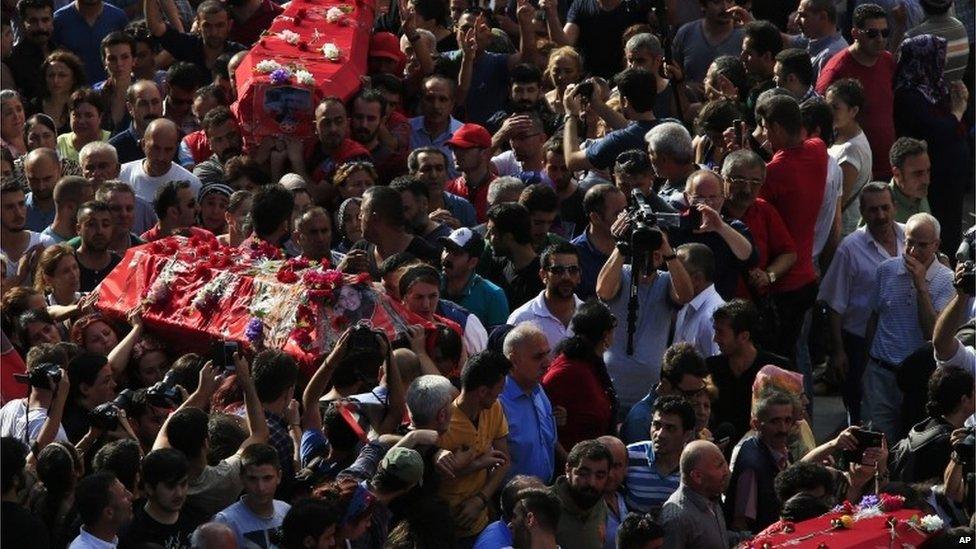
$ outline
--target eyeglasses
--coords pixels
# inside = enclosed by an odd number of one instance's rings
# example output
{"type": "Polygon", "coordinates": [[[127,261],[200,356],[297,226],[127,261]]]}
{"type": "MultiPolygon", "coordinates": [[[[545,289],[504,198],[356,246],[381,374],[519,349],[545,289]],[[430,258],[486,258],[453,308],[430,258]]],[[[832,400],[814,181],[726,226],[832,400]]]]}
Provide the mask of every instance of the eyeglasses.
{"type": "Polygon", "coordinates": [[[570,265],[566,266],[562,265],[554,265],[546,268],[548,272],[556,276],[561,276],[568,273],[571,276],[577,276],[580,272],[580,267],[577,265],[570,265]]]}
{"type": "Polygon", "coordinates": [[[741,177],[729,176],[725,178],[730,184],[734,185],[738,185],[761,186],[763,182],[761,179],[747,178],[741,177]]]}
{"type": "Polygon", "coordinates": [[[884,38],[888,38],[891,32],[889,28],[883,29],[857,29],[868,38],[873,39],[877,38],[880,36],[884,38]]]}

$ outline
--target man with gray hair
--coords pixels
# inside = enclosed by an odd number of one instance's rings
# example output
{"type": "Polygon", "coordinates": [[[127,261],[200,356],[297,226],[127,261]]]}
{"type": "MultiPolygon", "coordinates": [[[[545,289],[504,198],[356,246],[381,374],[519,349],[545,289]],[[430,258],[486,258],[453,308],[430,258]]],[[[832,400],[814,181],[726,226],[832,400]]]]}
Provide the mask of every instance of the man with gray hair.
{"type": "Polygon", "coordinates": [[[681,479],[678,489],[671,495],[662,507],[660,520],[665,532],[665,549],[730,547],[730,541],[721,504],[721,497],[729,482],[730,470],[721,450],[713,443],[701,439],[687,444],[681,454],[679,464],[681,479]]]}
{"type": "Polygon", "coordinates": [[[428,429],[436,431],[441,434],[447,431],[451,420],[451,412],[450,405],[456,396],[458,391],[445,376],[431,374],[416,377],[408,388],[406,395],[406,401],[411,427],[415,429],[428,429]]]}
{"type": "Polygon", "coordinates": [[[903,257],[887,259],[878,266],[871,301],[872,314],[867,326],[865,341],[868,352],[868,361],[864,379],[864,420],[873,422],[875,429],[884,433],[889,441],[899,440],[906,434],[901,422],[902,393],[897,381],[897,373],[903,360],[932,338],[936,318],[955,294],[952,271],[938,261],[941,228],[938,220],[930,214],[918,213],[909,218],[905,226],[905,251],[903,257]]]}
{"type": "Polygon", "coordinates": [[[191,549],[233,549],[237,548],[237,540],[234,531],[226,524],[215,522],[207,522],[197,527],[192,534],[190,540],[190,545],[191,549]]]}
{"type": "Polygon", "coordinates": [[[518,428],[510,428],[508,435],[508,444],[511,461],[509,475],[523,474],[537,477],[547,484],[552,480],[557,454],[565,459],[565,452],[556,441],[556,423],[552,405],[540,383],[542,376],[548,368],[551,356],[550,344],[543,332],[531,323],[520,323],[505,336],[503,351],[513,366],[506,377],[499,399],[510,425],[518,425],[518,428]]]}
{"type": "Polygon", "coordinates": [[[684,126],[676,122],[663,122],[652,129],[645,135],[652,166],[657,177],[666,180],[658,192],[664,199],[682,202],[680,194],[685,188],[685,184],[688,177],[699,168],[694,162],[694,152],[691,135],[684,126]]]}
{"type": "Polygon", "coordinates": [[[677,247],[676,252],[690,278],[694,297],[677,312],[673,343],[684,341],[691,343],[703,358],[719,354],[719,349],[714,340],[714,329],[712,321],[712,313],[725,303],[716,290],[714,282],[715,268],[714,254],[709,247],[701,243],[688,243],[677,247]]]}

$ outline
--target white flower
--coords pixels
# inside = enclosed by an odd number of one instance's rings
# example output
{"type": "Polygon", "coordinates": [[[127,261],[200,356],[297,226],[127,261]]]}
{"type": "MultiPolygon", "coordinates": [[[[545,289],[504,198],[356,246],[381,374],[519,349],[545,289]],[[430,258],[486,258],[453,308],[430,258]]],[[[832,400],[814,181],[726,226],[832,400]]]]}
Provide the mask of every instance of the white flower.
{"type": "Polygon", "coordinates": [[[329,23],[336,23],[344,17],[345,13],[344,11],[337,7],[333,7],[328,10],[326,14],[326,18],[329,23]]]}
{"type": "Polygon", "coordinates": [[[298,83],[305,85],[315,85],[315,79],[313,75],[308,70],[300,69],[293,73],[298,83]]]}
{"type": "Polygon", "coordinates": [[[285,29],[278,34],[279,38],[292,45],[296,45],[300,39],[300,35],[293,31],[285,29]]]}
{"type": "Polygon", "coordinates": [[[322,51],[325,57],[331,61],[339,61],[341,54],[340,49],[333,43],[327,43],[322,47],[322,51]]]}
{"type": "Polygon", "coordinates": [[[933,532],[942,529],[944,525],[943,520],[939,516],[930,514],[925,516],[921,518],[920,523],[922,529],[928,532],[933,532]]]}
{"type": "Polygon", "coordinates": [[[276,60],[266,59],[259,62],[255,67],[258,73],[267,74],[282,67],[276,60]]]}

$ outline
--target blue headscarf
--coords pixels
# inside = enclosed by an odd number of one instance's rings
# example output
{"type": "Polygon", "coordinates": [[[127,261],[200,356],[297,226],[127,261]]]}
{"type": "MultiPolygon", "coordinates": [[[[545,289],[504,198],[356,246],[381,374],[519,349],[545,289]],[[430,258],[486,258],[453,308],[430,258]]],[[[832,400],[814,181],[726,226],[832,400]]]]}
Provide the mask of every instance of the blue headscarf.
{"type": "Polygon", "coordinates": [[[895,77],[894,91],[905,88],[918,90],[926,99],[931,104],[949,108],[949,88],[944,76],[944,70],[946,62],[947,41],[943,38],[928,34],[924,34],[904,40],[899,49],[900,56],[895,77]]]}

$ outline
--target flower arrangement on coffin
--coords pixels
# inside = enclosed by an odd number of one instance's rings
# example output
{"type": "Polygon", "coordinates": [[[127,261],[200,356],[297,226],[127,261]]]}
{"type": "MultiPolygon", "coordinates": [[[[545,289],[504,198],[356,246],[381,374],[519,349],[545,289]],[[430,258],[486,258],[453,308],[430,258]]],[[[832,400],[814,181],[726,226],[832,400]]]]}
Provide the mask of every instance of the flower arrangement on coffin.
{"type": "MultiPolygon", "coordinates": [[[[259,74],[267,74],[272,84],[277,85],[283,85],[294,83],[309,86],[315,85],[315,80],[313,74],[302,66],[296,65],[284,66],[274,60],[266,59],[259,62],[255,67],[254,71],[259,74]]],[[[297,33],[290,33],[297,37],[297,33]]],[[[298,43],[299,46],[303,46],[303,43],[298,43]]],[[[292,32],[287,30],[282,33],[292,32]]]]}
{"type": "Polygon", "coordinates": [[[342,5],[331,7],[326,13],[326,19],[328,23],[343,25],[348,25],[350,22],[348,15],[354,11],[353,7],[347,4],[340,4],[342,5]]]}
{"type": "Polygon", "coordinates": [[[340,48],[336,44],[332,43],[326,43],[321,49],[324,56],[329,60],[333,62],[337,62],[341,59],[342,53],[340,48]]]}
{"type": "MultiPolygon", "coordinates": [[[[325,306],[334,306],[339,297],[339,289],[345,285],[361,286],[368,283],[370,277],[365,273],[352,277],[330,268],[328,261],[324,260],[319,265],[304,258],[295,258],[285,261],[275,276],[280,283],[295,283],[300,279],[305,291],[303,302],[296,309],[294,327],[289,336],[298,346],[307,351],[312,349],[315,343],[317,329],[319,324],[318,319],[325,306]]],[[[331,318],[331,328],[337,331],[344,330],[349,321],[342,315],[336,315],[331,318]]]]}

